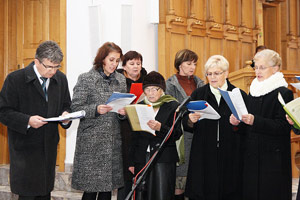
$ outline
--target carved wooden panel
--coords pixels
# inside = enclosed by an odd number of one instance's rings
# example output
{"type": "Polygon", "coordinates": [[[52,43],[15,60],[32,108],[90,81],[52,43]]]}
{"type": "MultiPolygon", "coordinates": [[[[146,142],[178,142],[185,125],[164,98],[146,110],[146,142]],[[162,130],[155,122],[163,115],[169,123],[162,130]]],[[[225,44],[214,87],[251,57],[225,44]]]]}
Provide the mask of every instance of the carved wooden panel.
{"type": "Polygon", "coordinates": [[[195,14],[192,16],[200,20],[205,20],[206,18],[206,11],[205,9],[207,5],[206,2],[208,1],[204,0],[193,0],[194,5],[194,9],[191,13],[195,14]]]}
{"type": "Polygon", "coordinates": [[[220,37],[219,39],[217,38],[210,38],[209,41],[209,51],[207,60],[210,56],[218,54],[220,55],[223,55],[223,41],[220,37]]]}
{"type": "Polygon", "coordinates": [[[187,8],[189,0],[173,0],[175,13],[178,16],[186,17],[189,15],[187,14],[188,12],[187,8]]]}
{"type": "Polygon", "coordinates": [[[229,71],[233,71],[238,70],[237,67],[238,65],[239,67],[239,53],[240,55],[239,49],[239,45],[238,41],[230,40],[226,40],[226,45],[225,47],[226,51],[224,53],[224,58],[225,56],[229,63],[229,71]]]}
{"type": "Polygon", "coordinates": [[[240,25],[239,24],[239,10],[240,12],[239,6],[239,2],[241,1],[237,0],[227,0],[226,11],[226,18],[225,22],[226,24],[230,24],[236,26],[240,25]]]}
{"type": "Polygon", "coordinates": [[[209,4],[208,10],[209,8],[210,10],[209,14],[210,12],[209,18],[208,20],[220,23],[223,23],[224,19],[225,11],[225,6],[223,2],[224,1],[216,0],[211,0],[209,4]]]}
{"type": "Polygon", "coordinates": [[[241,25],[248,28],[254,28],[255,12],[254,6],[255,1],[243,0],[242,1],[242,10],[241,15],[242,19],[242,23],[241,25]]]}
{"type": "Polygon", "coordinates": [[[206,61],[207,60],[203,58],[206,58],[205,52],[206,46],[205,41],[205,37],[193,35],[190,39],[191,41],[190,45],[190,49],[195,52],[198,56],[197,66],[196,69],[195,74],[201,78],[203,80],[205,80],[204,71],[204,65],[206,61]]]}
{"type": "Polygon", "coordinates": [[[290,48],[289,51],[289,59],[288,57],[289,63],[288,61],[289,70],[296,70],[297,68],[297,62],[298,58],[297,60],[298,56],[297,57],[298,53],[298,50],[294,48],[290,48]]]}

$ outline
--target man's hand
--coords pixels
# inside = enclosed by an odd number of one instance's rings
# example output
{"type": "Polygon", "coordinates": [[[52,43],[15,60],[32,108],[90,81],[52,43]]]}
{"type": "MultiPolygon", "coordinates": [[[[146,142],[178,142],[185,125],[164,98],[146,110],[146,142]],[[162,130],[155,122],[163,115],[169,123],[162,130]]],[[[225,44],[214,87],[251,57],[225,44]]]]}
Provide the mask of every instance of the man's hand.
{"type": "Polygon", "coordinates": [[[46,119],[40,116],[36,115],[35,116],[31,116],[29,119],[29,125],[32,127],[37,129],[38,128],[39,128],[44,125],[48,123],[48,122],[41,121],[46,119]]]}

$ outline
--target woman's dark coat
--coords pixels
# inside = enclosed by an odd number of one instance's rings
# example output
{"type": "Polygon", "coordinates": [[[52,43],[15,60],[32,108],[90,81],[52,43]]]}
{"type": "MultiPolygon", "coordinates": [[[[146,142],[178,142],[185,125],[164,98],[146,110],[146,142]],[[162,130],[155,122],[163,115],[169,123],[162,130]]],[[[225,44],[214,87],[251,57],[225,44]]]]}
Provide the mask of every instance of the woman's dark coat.
{"type": "MultiPolygon", "coordinates": [[[[52,190],[54,186],[55,171],[57,151],[57,145],[59,141],[58,122],[51,122],[37,129],[28,127],[29,118],[34,115],[38,115],[46,118],[51,117],[56,117],[60,115],[65,111],[70,111],[70,105],[71,103],[67,80],[65,75],[59,71],[51,78],[47,93],[48,95],[48,103],[45,99],[45,96],[40,83],[34,71],[33,66],[33,61],[30,65],[23,69],[13,72],[7,76],[0,95],[0,118],[1,122],[8,127],[8,135],[10,159],[10,186],[13,193],[25,196],[37,196],[49,194],[52,190]]],[[[67,128],[71,124],[63,127],[67,128]]]]}
{"type": "MultiPolygon", "coordinates": [[[[133,174],[128,170],[129,164],[128,160],[130,144],[131,143],[132,129],[128,121],[129,120],[122,120],[121,122],[120,120],[121,126],[122,146],[122,150],[123,166],[124,180],[126,180],[131,181],[133,177],[133,174]]],[[[147,74],[147,71],[143,68],[142,68],[140,73],[140,77],[139,79],[135,81],[129,78],[125,77],[126,79],[127,92],[129,93],[131,86],[132,83],[142,83],[144,79],[144,78],[147,74]]],[[[124,75],[124,69],[117,69],[118,72],[124,75]]]]}
{"type": "MultiPolygon", "coordinates": [[[[179,104],[175,101],[170,101],[172,102],[165,103],[161,106],[155,118],[155,119],[161,123],[161,130],[156,132],[156,137],[150,133],[146,132],[133,132],[131,148],[130,149],[129,165],[134,166],[138,164],[145,164],[146,160],[146,153],[149,144],[150,146],[150,157],[156,151],[159,145],[167,134],[173,123],[174,112],[177,108],[179,104]]],[[[170,138],[165,144],[161,151],[157,156],[156,162],[177,162],[179,158],[178,157],[176,146],[176,140],[181,136],[182,132],[180,127],[180,123],[177,123],[170,138]]]]}
{"type": "MultiPolygon", "coordinates": [[[[241,200],[240,196],[241,168],[241,131],[233,127],[229,122],[230,115],[232,114],[224,99],[221,96],[220,104],[219,106],[213,93],[211,92],[209,84],[206,85],[194,91],[191,96],[192,100],[206,100],[218,113],[222,117],[218,120],[203,119],[196,123],[195,123],[193,128],[194,134],[191,150],[186,189],[186,196],[192,199],[202,200],[219,200],[224,199],[237,200],[241,200]],[[219,143],[217,140],[217,130],[219,126],[219,143]]],[[[228,91],[232,91],[235,87],[228,82],[228,91]]],[[[247,95],[241,90],[244,100],[246,100],[247,95]]]]}
{"type": "Polygon", "coordinates": [[[266,199],[279,200],[291,200],[291,167],[290,132],[290,126],[287,121],[285,116],[285,112],[278,100],[278,92],[280,92],[285,101],[288,102],[293,99],[293,92],[284,87],[280,87],[263,96],[257,97],[249,96],[248,112],[254,115],[254,122],[252,126],[249,126],[246,136],[244,160],[243,181],[243,200],[262,200],[266,199]]]}

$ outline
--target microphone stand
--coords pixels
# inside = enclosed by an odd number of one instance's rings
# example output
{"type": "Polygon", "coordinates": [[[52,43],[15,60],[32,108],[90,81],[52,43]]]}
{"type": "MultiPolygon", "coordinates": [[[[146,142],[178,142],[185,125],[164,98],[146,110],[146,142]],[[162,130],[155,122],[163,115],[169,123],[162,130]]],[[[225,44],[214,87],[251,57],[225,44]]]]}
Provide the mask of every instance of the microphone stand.
{"type": "MultiPolygon", "coordinates": [[[[146,167],[143,172],[139,177],[137,180],[135,186],[133,182],[133,187],[131,191],[128,194],[125,199],[125,200],[129,200],[136,188],[140,183],[150,167],[152,165],[153,161],[157,155],[161,150],[161,149],[165,143],[168,137],[170,136],[171,132],[171,128],[170,128],[167,134],[161,143],[158,148],[153,155],[152,158],[149,163],[146,167]]],[[[183,117],[183,116],[187,111],[187,109],[183,109],[185,110],[179,110],[176,118],[174,124],[174,128],[179,119],[183,117]]]]}

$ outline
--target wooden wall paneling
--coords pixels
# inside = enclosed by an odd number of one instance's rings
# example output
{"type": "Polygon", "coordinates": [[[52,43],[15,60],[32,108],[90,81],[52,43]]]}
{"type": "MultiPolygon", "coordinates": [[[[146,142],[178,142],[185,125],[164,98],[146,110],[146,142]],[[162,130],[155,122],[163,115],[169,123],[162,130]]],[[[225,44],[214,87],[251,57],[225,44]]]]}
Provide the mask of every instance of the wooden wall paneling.
{"type": "Polygon", "coordinates": [[[289,29],[289,35],[291,35],[295,37],[296,37],[297,31],[297,8],[298,10],[297,5],[297,0],[289,0],[289,11],[288,9],[289,17],[289,25],[288,23],[289,29]]]}
{"type": "Polygon", "coordinates": [[[186,16],[188,16],[187,12],[188,14],[188,1],[190,0],[175,0],[173,1],[174,5],[175,14],[178,16],[188,17],[186,16]]]}
{"type": "Polygon", "coordinates": [[[203,80],[205,80],[204,69],[204,65],[206,61],[205,58],[206,58],[205,51],[206,48],[205,43],[205,37],[197,35],[192,35],[190,41],[191,39],[191,42],[189,46],[191,50],[195,52],[198,56],[197,66],[196,69],[195,74],[201,78],[203,80]]]}
{"type": "MultiPolygon", "coordinates": [[[[260,45],[264,45],[264,38],[263,21],[263,5],[261,1],[259,0],[255,0],[255,11],[256,9],[255,16],[255,28],[254,32],[256,39],[257,37],[257,42],[255,46],[255,47],[260,45]]],[[[253,54],[255,51],[254,49],[253,54]]]]}
{"type": "Polygon", "coordinates": [[[240,55],[239,46],[239,41],[237,40],[225,40],[225,48],[224,57],[228,60],[229,64],[229,72],[235,71],[239,69],[239,53],[240,55]]]}
{"type": "MultiPolygon", "coordinates": [[[[211,16],[213,17],[213,21],[215,22],[222,23],[224,22],[225,10],[225,6],[223,1],[217,0],[210,0],[210,2],[211,16]]],[[[211,20],[210,18],[209,20],[211,20]]]]}
{"type": "MultiPolygon", "coordinates": [[[[0,66],[1,64],[0,71],[0,79],[1,89],[5,78],[7,62],[8,54],[8,4],[8,0],[0,0],[0,66]]],[[[9,162],[8,144],[6,127],[4,125],[0,124],[0,145],[1,149],[0,154],[0,164],[5,164],[9,162]]]]}
{"type": "Polygon", "coordinates": [[[174,61],[176,53],[180,50],[184,48],[187,48],[186,43],[186,35],[183,33],[177,33],[173,32],[175,33],[171,33],[170,38],[170,46],[168,47],[169,49],[169,61],[167,64],[167,66],[169,69],[165,75],[165,78],[167,78],[171,76],[172,75],[177,72],[174,66],[174,61]]]}
{"type": "Polygon", "coordinates": [[[239,0],[226,0],[226,9],[225,20],[225,24],[229,24],[235,27],[239,25],[239,14],[241,10],[240,11],[239,4],[239,0]]]}
{"type": "Polygon", "coordinates": [[[280,41],[281,37],[281,26],[280,13],[279,5],[274,3],[263,3],[263,19],[264,25],[263,23],[264,33],[264,43],[268,48],[277,51],[280,55],[281,53],[281,45],[280,41]]]}
{"type": "Polygon", "coordinates": [[[64,20],[64,16],[61,16],[60,14],[61,10],[60,5],[60,0],[50,0],[49,3],[49,39],[56,41],[61,47],[60,29],[60,20],[64,20]]]}
{"type": "Polygon", "coordinates": [[[207,6],[207,1],[205,0],[193,0],[194,9],[195,15],[194,17],[200,20],[206,20],[207,12],[206,8],[207,6]]]}
{"type": "Polygon", "coordinates": [[[209,53],[207,59],[211,56],[214,55],[223,55],[223,39],[219,38],[209,38],[209,42],[210,44],[209,49],[209,53]]]}
{"type": "Polygon", "coordinates": [[[288,9],[288,1],[281,3],[280,7],[281,9],[282,14],[281,17],[281,25],[282,23],[281,30],[281,48],[282,46],[281,50],[282,66],[285,67],[287,67],[287,60],[288,42],[289,25],[288,9]]]}
{"type": "Polygon", "coordinates": [[[163,23],[159,23],[161,24],[158,24],[158,60],[158,70],[161,74],[165,75],[167,73],[166,56],[167,58],[168,49],[165,47],[168,46],[169,42],[166,35],[166,25],[163,23]]]}
{"type": "Polygon", "coordinates": [[[240,2],[242,2],[242,8],[241,8],[243,12],[241,13],[242,15],[242,19],[241,26],[249,28],[254,28],[255,18],[254,12],[253,12],[255,3],[254,5],[253,1],[245,0],[244,0],[240,2]]]}
{"type": "MultiPolygon", "coordinates": [[[[67,25],[66,18],[66,8],[67,10],[66,0],[54,0],[57,2],[55,3],[50,4],[50,12],[51,14],[53,10],[59,10],[58,16],[59,14],[59,21],[56,22],[59,24],[58,30],[54,28],[55,32],[55,33],[50,32],[51,33],[51,38],[53,37],[52,34],[57,38],[59,34],[59,44],[61,48],[64,53],[64,58],[62,62],[62,68],[61,70],[66,74],[67,70],[66,69],[66,41],[67,41],[66,34],[66,23],[67,25]],[[57,9],[57,5],[59,5],[59,9],[57,9]]],[[[65,167],[66,147],[66,130],[59,126],[60,142],[59,142],[57,163],[59,166],[59,171],[65,171],[65,167]]],[[[57,16],[52,15],[51,19],[57,17],[57,16]]]]}
{"type": "Polygon", "coordinates": [[[245,68],[243,67],[247,67],[245,63],[247,61],[252,60],[252,57],[253,59],[255,52],[254,54],[253,47],[253,43],[251,42],[241,42],[242,47],[241,58],[240,69],[245,68]]]}
{"type": "Polygon", "coordinates": [[[24,11],[23,15],[19,15],[24,17],[23,24],[18,27],[23,29],[18,31],[21,36],[19,37],[23,37],[23,41],[21,41],[18,45],[19,48],[22,48],[23,54],[19,56],[22,57],[22,62],[25,68],[34,58],[36,49],[40,43],[44,41],[49,39],[49,0],[34,0],[36,1],[28,0],[22,0],[22,3],[20,7],[20,12],[24,11]],[[31,13],[30,15],[26,13],[31,13]]]}
{"type": "Polygon", "coordinates": [[[165,17],[168,13],[167,14],[168,10],[168,0],[159,0],[159,24],[164,24],[166,23],[166,19],[165,17]]]}
{"type": "Polygon", "coordinates": [[[297,48],[289,48],[288,51],[288,56],[289,56],[287,60],[288,62],[289,69],[287,70],[297,70],[296,64],[297,62],[298,52],[297,48]]]}
{"type": "Polygon", "coordinates": [[[5,72],[5,78],[7,74],[19,68],[17,64],[16,58],[17,56],[17,21],[18,23],[17,16],[17,9],[16,4],[12,1],[7,1],[8,5],[7,10],[7,30],[6,37],[8,42],[6,47],[7,49],[7,55],[6,59],[8,59],[6,62],[6,66],[7,68],[5,72]]]}

